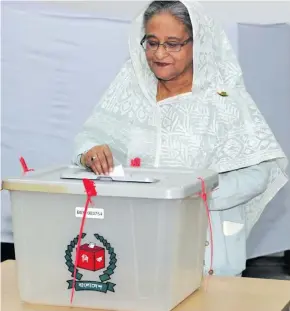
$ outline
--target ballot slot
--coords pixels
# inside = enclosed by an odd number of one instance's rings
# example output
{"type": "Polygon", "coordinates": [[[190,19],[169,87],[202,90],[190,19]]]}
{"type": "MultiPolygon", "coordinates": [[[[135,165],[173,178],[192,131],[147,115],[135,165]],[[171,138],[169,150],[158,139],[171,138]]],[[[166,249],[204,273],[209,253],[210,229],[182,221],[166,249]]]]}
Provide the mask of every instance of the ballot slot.
{"type": "Polygon", "coordinates": [[[109,176],[100,176],[96,175],[96,179],[97,181],[110,182],[118,182],[137,183],[156,183],[160,181],[156,179],[149,177],[144,177],[138,176],[140,177],[134,176],[115,177],[109,176]]]}
{"type": "Polygon", "coordinates": [[[84,179],[84,178],[101,182],[112,182],[133,183],[143,183],[150,184],[159,182],[160,180],[153,177],[143,176],[131,175],[119,176],[115,176],[97,175],[93,173],[85,174],[80,174],[76,175],[64,173],[59,177],[62,179],[72,179],[77,180],[84,179]]]}
{"type": "Polygon", "coordinates": [[[98,175],[91,171],[92,170],[83,169],[69,168],[63,172],[60,176],[61,179],[72,179],[77,180],[86,178],[87,179],[94,180],[102,182],[112,182],[135,183],[144,183],[149,184],[156,183],[160,181],[158,178],[147,176],[149,175],[138,174],[138,172],[134,173],[129,173],[124,171],[124,169],[121,173],[114,175],[115,174],[105,175],[98,175]]]}

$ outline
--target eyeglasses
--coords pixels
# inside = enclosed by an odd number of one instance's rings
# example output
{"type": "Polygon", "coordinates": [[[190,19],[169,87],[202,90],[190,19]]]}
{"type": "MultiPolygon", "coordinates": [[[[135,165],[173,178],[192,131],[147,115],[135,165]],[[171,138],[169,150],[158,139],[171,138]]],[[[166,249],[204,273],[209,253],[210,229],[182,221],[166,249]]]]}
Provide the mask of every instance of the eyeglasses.
{"type": "Polygon", "coordinates": [[[164,46],[165,50],[170,53],[171,52],[179,52],[183,46],[184,46],[193,40],[191,39],[193,38],[189,38],[184,41],[181,43],[171,42],[167,42],[161,43],[157,41],[154,39],[148,38],[147,40],[146,35],[145,35],[141,41],[140,43],[144,50],[147,51],[157,51],[161,45],[164,46]]]}

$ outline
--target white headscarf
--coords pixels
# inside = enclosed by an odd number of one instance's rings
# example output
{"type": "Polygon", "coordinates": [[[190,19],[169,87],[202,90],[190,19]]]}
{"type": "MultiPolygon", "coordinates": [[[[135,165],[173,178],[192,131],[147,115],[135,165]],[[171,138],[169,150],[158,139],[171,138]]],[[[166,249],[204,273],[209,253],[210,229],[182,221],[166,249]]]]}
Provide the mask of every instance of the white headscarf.
{"type": "Polygon", "coordinates": [[[76,156],[96,145],[107,144],[111,147],[116,160],[126,165],[133,156],[142,157],[142,165],[147,166],[167,167],[210,168],[220,173],[247,167],[266,161],[275,161],[266,192],[246,204],[249,217],[249,230],[255,224],[266,205],[287,182],[285,171],[287,166],[287,159],[266,122],[245,88],[240,67],[224,31],[208,16],[204,12],[200,4],[193,1],[182,1],[188,9],[192,21],[194,48],[194,84],[191,93],[172,97],[156,103],[157,80],[147,64],[145,54],[140,42],[144,35],[143,20],[144,9],[132,24],[129,41],[130,58],[121,70],[84,126],[83,130],[76,138],[76,156]],[[225,97],[219,95],[218,91],[224,91],[229,95],[225,97]]]}

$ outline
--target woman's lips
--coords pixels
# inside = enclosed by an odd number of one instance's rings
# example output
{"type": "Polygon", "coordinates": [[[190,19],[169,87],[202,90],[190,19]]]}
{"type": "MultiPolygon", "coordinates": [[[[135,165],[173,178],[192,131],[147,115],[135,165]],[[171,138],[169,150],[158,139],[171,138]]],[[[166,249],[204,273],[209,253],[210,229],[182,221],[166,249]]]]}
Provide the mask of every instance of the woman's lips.
{"type": "Polygon", "coordinates": [[[169,63],[155,62],[155,66],[156,65],[159,67],[165,67],[170,65],[170,63],[169,63]]]}

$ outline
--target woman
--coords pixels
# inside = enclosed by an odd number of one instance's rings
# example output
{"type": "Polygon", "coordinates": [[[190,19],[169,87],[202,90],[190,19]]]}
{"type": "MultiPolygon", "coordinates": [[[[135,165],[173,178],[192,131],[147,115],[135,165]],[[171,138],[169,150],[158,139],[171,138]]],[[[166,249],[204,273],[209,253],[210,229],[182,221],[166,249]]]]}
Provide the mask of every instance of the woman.
{"type": "MultiPolygon", "coordinates": [[[[287,162],[284,154],[272,133],[244,86],[241,71],[224,32],[205,14],[198,3],[190,1],[154,1],[133,23],[129,42],[130,58],[125,64],[76,139],[76,152],[73,163],[89,167],[97,174],[108,174],[116,163],[129,164],[130,158],[141,157],[143,166],[166,167],[179,167],[195,169],[212,169],[218,172],[220,181],[219,189],[213,193],[213,199],[210,206],[213,230],[214,248],[213,273],[219,275],[240,275],[245,268],[246,256],[246,238],[267,204],[287,181],[285,173],[287,162]]],[[[205,257],[205,272],[209,271],[211,253],[206,246],[205,257]]]]}

